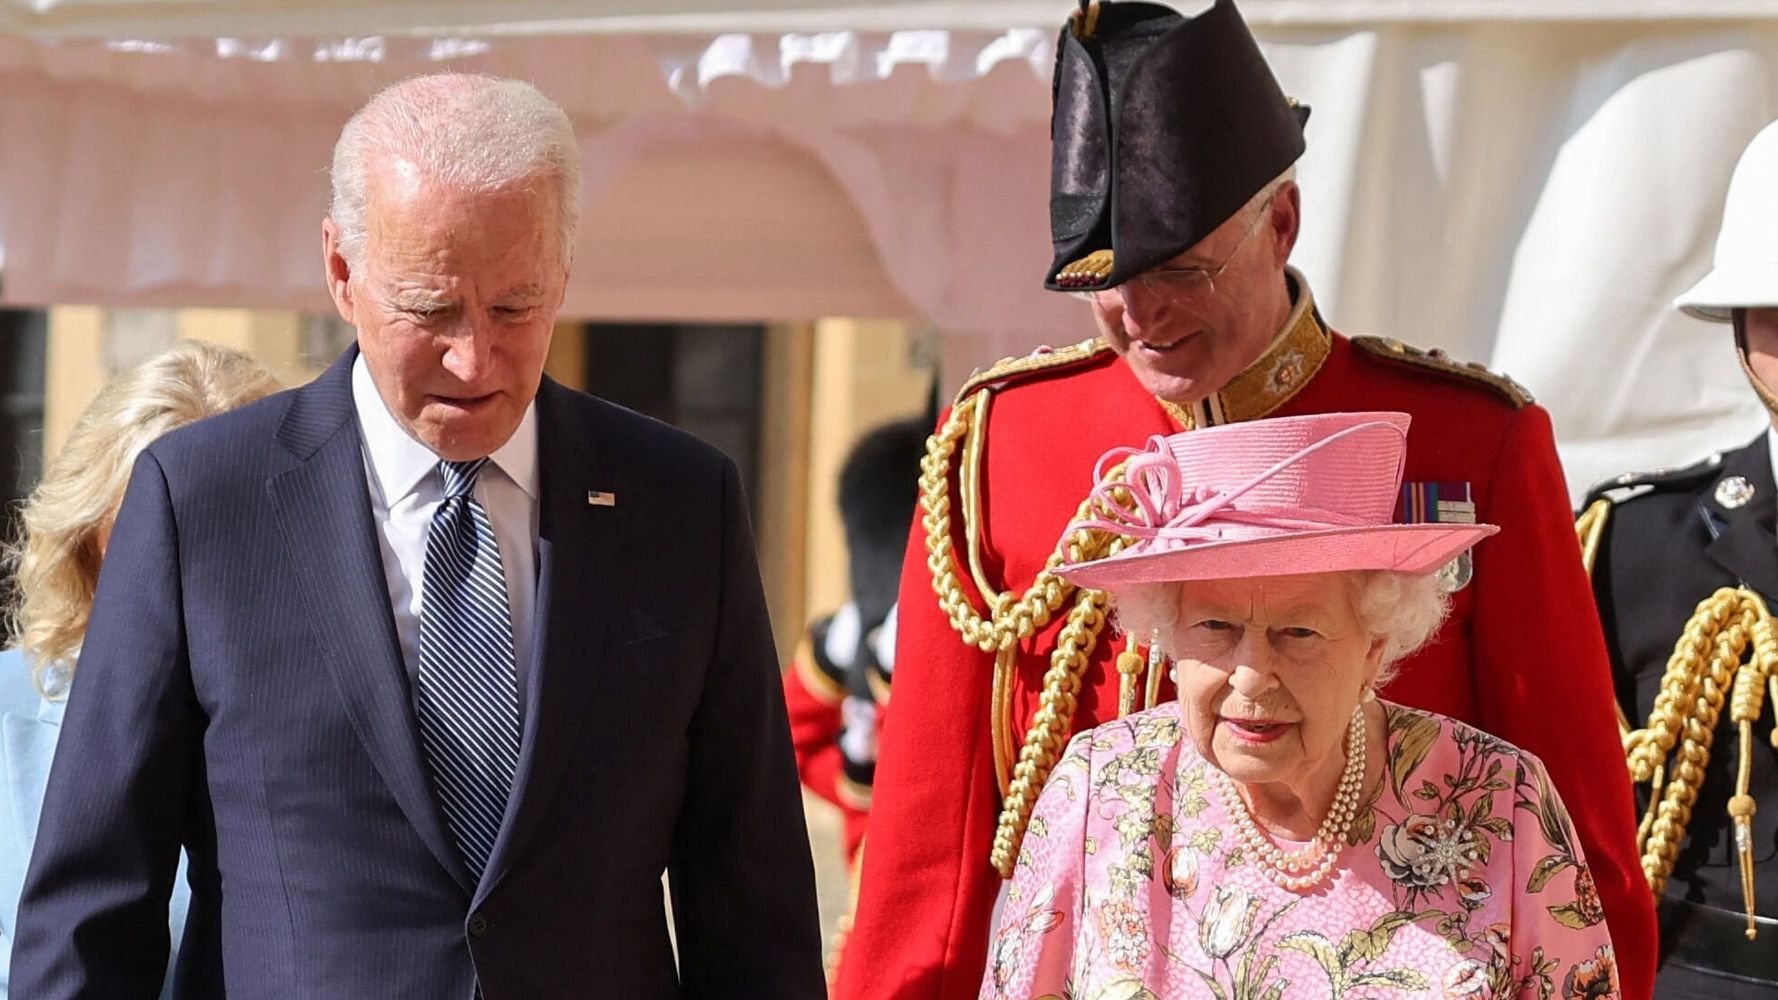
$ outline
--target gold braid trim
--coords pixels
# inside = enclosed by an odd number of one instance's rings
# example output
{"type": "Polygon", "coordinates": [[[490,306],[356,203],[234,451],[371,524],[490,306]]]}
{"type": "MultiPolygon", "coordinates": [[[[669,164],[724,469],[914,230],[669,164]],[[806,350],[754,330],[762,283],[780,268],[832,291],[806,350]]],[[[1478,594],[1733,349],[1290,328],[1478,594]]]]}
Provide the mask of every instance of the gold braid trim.
{"type": "MultiPolygon", "coordinates": [[[[955,570],[956,561],[951,531],[950,470],[958,440],[967,434],[983,395],[977,394],[957,403],[945,425],[928,439],[920,483],[922,524],[927,534],[928,565],[941,610],[967,645],[992,653],[1011,646],[1046,625],[1073,588],[1049,571],[1061,563],[1061,552],[1054,554],[1025,594],[1015,599],[1009,594],[983,594],[992,605],[986,617],[976,610],[964,592],[955,570]]],[[[979,451],[972,447],[964,460],[972,465],[979,461],[979,451]]]]}
{"type": "MultiPolygon", "coordinates": [[[[1593,573],[1606,525],[1613,507],[1612,500],[1603,497],[1590,504],[1577,518],[1575,526],[1582,553],[1583,566],[1590,579],[1593,573]]],[[[1613,707],[1618,720],[1621,738],[1627,740],[1633,728],[1621,705],[1613,698],[1613,707]]]]}
{"type": "MultiPolygon", "coordinates": [[[[1752,762],[1753,728],[1762,713],[1765,697],[1765,686],[1778,676],[1778,627],[1762,605],[1753,633],[1754,651],[1752,659],[1737,670],[1731,700],[1731,720],[1738,726],[1739,751],[1735,792],[1727,807],[1733,821],[1735,846],[1739,863],[1747,924],[1745,935],[1752,941],[1757,934],[1755,897],[1752,818],[1757,808],[1756,800],[1749,794],[1752,762]]],[[[1772,738],[1778,742],[1778,725],[1774,725],[1772,738]]]]}
{"type": "MultiPolygon", "coordinates": [[[[962,587],[952,535],[951,475],[958,444],[966,439],[962,480],[972,484],[981,460],[982,436],[971,432],[985,411],[987,392],[973,392],[957,400],[945,424],[928,439],[920,483],[920,504],[930,570],[940,609],[966,644],[995,655],[991,741],[1004,802],[991,859],[1003,877],[1009,877],[1037,795],[1067,740],[1083,673],[1106,621],[1106,598],[1102,592],[1074,588],[1053,572],[1065,562],[1084,562],[1120,551],[1125,540],[1109,532],[1081,528],[1066,533],[1024,594],[981,593],[990,608],[985,615],[976,609],[962,587]],[[1018,644],[1043,629],[1071,596],[1075,597],[1046,674],[1038,712],[1019,752],[1016,767],[1011,764],[1011,692],[1018,644]]],[[[966,510],[965,523],[972,567],[979,544],[979,515],[966,510]]],[[[1084,518],[1091,512],[1091,499],[1080,504],[1076,516],[1084,518]]],[[[1121,475],[1121,466],[1109,475],[1121,475]]]]}
{"type": "Polygon", "coordinates": [[[1778,672],[1778,629],[1760,595],[1745,588],[1721,588],[1697,606],[1669,660],[1646,727],[1625,733],[1624,746],[1632,781],[1650,784],[1650,804],[1637,833],[1643,871],[1654,894],[1661,895],[1675,863],[1710,759],[1713,736],[1725,699],[1732,688],[1731,718],[1741,726],[1743,736],[1736,794],[1727,808],[1737,828],[1737,841],[1747,840],[1750,848],[1740,852],[1749,937],[1753,932],[1752,861],[1750,837],[1751,798],[1746,796],[1752,729],[1762,707],[1761,688],[1778,672]],[[1751,645],[1750,661],[1741,662],[1751,645]]]}
{"type": "MultiPolygon", "coordinates": [[[[1067,742],[1081,682],[1099,634],[1106,622],[1107,598],[1103,592],[1083,589],[1058,639],[1044,683],[1040,706],[1026,739],[1004,800],[991,854],[991,862],[1002,878],[1011,879],[1036,800],[1067,742]]],[[[1110,555],[1124,547],[1121,537],[1111,545],[1110,555]]]]}
{"type": "Polygon", "coordinates": [[[1018,650],[1015,644],[996,653],[992,687],[991,718],[990,736],[998,789],[1003,798],[1011,784],[1011,768],[1017,754],[1012,731],[1012,715],[1011,702],[1018,650]]]}
{"type": "Polygon", "coordinates": [[[1457,361],[1438,349],[1425,350],[1388,337],[1358,336],[1351,339],[1352,346],[1382,360],[1433,371],[1484,385],[1503,397],[1517,410],[1535,402],[1528,390],[1508,376],[1491,370],[1478,363],[1457,361]]]}
{"type": "Polygon", "coordinates": [[[818,663],[810,635],[806,631],[799,642],[792,660],[792,667],[805,690],[825,706],[838,706],[846,694],[845,687],[825,672],[818,663]]]}
{"type": "Polygon", "coordinates": [[[1119,678],[1118,718],[1122,719],[1135,711],[1143,674],[1148,662],[1139,651],[1133,636],[1125,635],[1125,649],[1116,656],[1114,662],[1119,678]]]}
{"type": "Polygon", "coordinates": [[[1576,520],[1575,527],[1582,551],[1583,565],[1589,576],[1592,574],[1607,522],[1612,508],[1612,501],[1608,498],[1601,498],[1589,505],[1576,520]]]}

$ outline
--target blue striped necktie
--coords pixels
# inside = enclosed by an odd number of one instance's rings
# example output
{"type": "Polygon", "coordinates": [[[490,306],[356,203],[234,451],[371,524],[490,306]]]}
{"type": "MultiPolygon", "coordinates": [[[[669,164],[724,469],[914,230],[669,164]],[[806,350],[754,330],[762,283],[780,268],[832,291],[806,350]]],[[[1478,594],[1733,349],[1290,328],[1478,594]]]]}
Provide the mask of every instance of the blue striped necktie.
{"type": "Polygon", "coordinates": [[[417,702],[421,736],[443,812],[473,878],[480,880],[498,835],[515,774],[520,742],[516,666],[510,609],[500,553],[487,512],[472,494],[476,478],[489,459],[439,463],[445,494],[429,525],[423,579],[417,702]]]}

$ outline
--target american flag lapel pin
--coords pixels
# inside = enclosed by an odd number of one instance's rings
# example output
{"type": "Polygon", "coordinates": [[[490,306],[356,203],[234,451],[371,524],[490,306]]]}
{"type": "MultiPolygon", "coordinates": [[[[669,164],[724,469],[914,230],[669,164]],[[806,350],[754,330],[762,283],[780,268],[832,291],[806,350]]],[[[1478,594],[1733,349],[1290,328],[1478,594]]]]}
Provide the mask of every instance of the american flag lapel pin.
{"type": "Polygon", "coordinates": [[[594,507],[615,507],[617,500],[615,493],[603,491],[588,491],[587,496],[587,505],[594,507]]]}

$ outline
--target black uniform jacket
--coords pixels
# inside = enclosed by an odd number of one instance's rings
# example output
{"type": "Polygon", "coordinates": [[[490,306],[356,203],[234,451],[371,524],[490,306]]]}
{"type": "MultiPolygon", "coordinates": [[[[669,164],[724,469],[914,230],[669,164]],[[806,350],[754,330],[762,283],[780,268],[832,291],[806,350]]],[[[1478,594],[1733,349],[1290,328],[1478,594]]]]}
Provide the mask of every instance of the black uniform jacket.
{"type": "MultiPolygon", "coordinates": [[[[1778,611],[1778,539],[1773,532],[1778,500],[1766,434],[1746,446],[1674,472],[1628,477],[1599,486],[1586,504],[1605,494],[1615,498],[1594,566],[1593,581],[1610,653],[1619,703],[1635,727],[1645,726],[1675,644],[1698,604],[1720,588],[1746,585],[1778,611]]],[[[1727,812],[1740,752],[1738,728],[1731,722],[1726,694],[1709,755],[1707,775],[1687,827],[1688,835],[1666,890],[1668,896],[1740,913],[1744,905],[1732,823],[1727,812]]],[[[1778,918],[1778,752],[1771,743],[1774,705],[1766,704],[1755,730],[1750,791],[1758,803],[1753,825],[1757,913],[1778,918]]],[[[1646,786],[1638,805],[1647,808],[1646,786]]]]}

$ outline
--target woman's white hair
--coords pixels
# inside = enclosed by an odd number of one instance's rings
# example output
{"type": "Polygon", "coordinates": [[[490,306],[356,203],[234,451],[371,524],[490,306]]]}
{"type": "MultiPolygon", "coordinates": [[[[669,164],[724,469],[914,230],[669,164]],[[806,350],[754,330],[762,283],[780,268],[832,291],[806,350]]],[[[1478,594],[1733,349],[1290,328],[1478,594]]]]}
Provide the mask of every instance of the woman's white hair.
{"type": "MultiPolygon", "coordinates": [[[[1449,596],[1440,574],[1410,574],[1388,571],[1357,571],[1337,575],[1347,586],[1361,624],[1372,637],[1385,640],[1382,665],[1375,683],[1380,686],[1392,679],[1400,661],[1421,647],[1434,633],[1448,612],[1449,596]]],[[[1145,643],[1155,636],[1163,653],[1172,658],[1180,619],[1181,583],[1172,582],[1124,587],[1111,595],[1117,629],[1145,643]]]]}
{"type": "Polygon", "coordinates": [[[379,92],[346,123],[335,146],[331,169],[332,197],[329,216],[337,228],[341,252],[354,271],[363,266],[372,171],[381,163],[410,163],[421,177],[462,192],[493,192],[548,184],[537,194],[554,194],[558,215],[557,233],[563,264],[570,262],[579,216],[580,180],[579,150],[569,118],[560,107],[527,82],[481,75],[446,73],[409,78],[379,92]]]}

